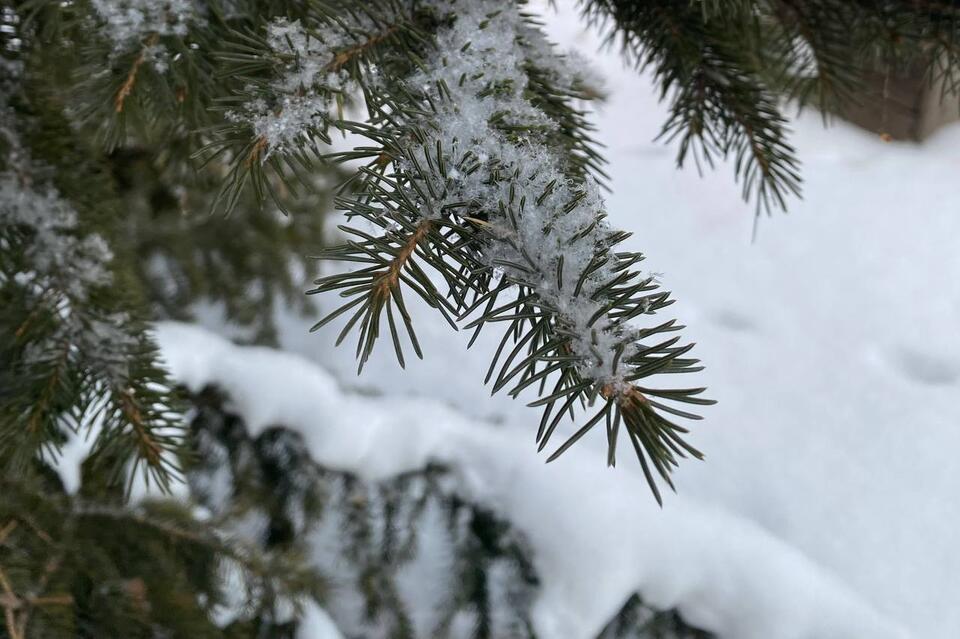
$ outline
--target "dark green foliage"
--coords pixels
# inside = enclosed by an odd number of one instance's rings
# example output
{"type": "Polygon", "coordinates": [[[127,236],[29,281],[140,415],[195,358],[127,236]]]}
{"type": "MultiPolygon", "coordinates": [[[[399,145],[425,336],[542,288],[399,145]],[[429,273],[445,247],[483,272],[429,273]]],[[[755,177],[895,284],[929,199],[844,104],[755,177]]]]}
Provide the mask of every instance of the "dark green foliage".
{"type": "Polygon", "coordinates": [[[124,254],[112,251],[119,211],[103,166],[71,132],[53,96],[29,84],[17,94],[13,78],[0,78],[5,93],[0,103],[8,153],[1,167],[6,197],[0,219],[0,332],[7,337],[0,348],[4,358],[0,373],[0,384],[5,390],[0,408],[0,460],[6,472],[19,473],[40,454],[54,457],[64,429],[86,432],[91,423],[100,423],[93,457],[111,461],[102,468],[115,481],[123,481],[126,464],[132,460],[131,479],[138,464],[151,479],[165,485],[177,469],[173,452],[179,440],[175,398],[171,395],[165,371],[156,363],[155,347],[147,333],[140,292],[123,263],[124,254]],[[72,203],[63,199],[61,193],[77,193],[72,203]]]}
{"type": "MultiPolygon", "coordinates": [[[[214,206],[230,213],[246,195],[261,201],[268,199],[283,207],[283,191],[295,194],[314,189],[318,165],[330,170],[331,162],[320,160],[335,136],[347,129],[332,117],[318,113],[312,126],[283,153],[270,153],[265,138],[257,135],[248,122],[225,117],[209,130],[210,139],[195,155],[203,164],[219,160],[228,167],[214,206]]],[[[336,55],[332,55],[326,69],[332,73],[345,73],[356,78],[371,65],[376,65],[384,75],[408,74],[425,37],[418,27],[423,27],[424,16],[413,8],[417,3],[384,0],[376,3],[346,2],[334,7],[318,2],[303,3],[296,11],[277,14],[302,21],[316,29],[333,28],[348,40],[336,55]],[[366,27],[360,28],[355,23],[362,20],[366,27]]],[[[262,23],[253,28],[232,30],[215,56],[235,83],[226,87],[233,90],[212,104],[212,110],[221,114],[242,111],[244,104],[252,100],[264,100],[276,114],[282,112],[283,97],[270,85],[289,67],[298,63],[295,56],[272,51],[265,40],[262,23]]],[[[333,96],[340,118],[357,98],[340,89],[327,89],[333,96]]],[[[348,180],[339,187],[347,189],[348,180]]]]}
{"type": "Polygon", "coordinates": [[[117,85],[130,79],[127,55],[111,53],[103,33],[90,27],[88,3],[33,2],[4,11],[2,39],[0,167],[10,199],[19,189],[28,204],[59,207],[60,220],[51,239],[42,213],[17,212],[8,201],[0,213],[0,332],[5,337],[0,345],[0,457],[4,469],[14,473],[40,453],[53,460],[68,430],[83,436],[98,423],[96,455],[112,461],[102,467],[116,483],[133,477],[131,464],[142,465],[152,479],[164,485],[176,474],[174,451],[182,435],[177,401],[157,360],[146,321],[166,317],[190,320],[195,302],[222,303],[226,316],[258,342],[276,342],[272,316],[279,303],[309,310],[301,291],[315,264],[306,256],[323,243],[324,180],[335,179],[335,170],[318,170],[312,195],[282,192],[277,199],[290,216],[249,196],[239,201],[231,217],[211,214],[224,169],[217,161],[198,168],[190,158],[204,139],[196,131],[218,119],[210,110],[213,90],[225,94],[235,88],[227,79],[213,79],[212,43],[257,10],[226,25],[216,4],[209,4],[208,29],[169,44],[180,57],[167,76],[146,63],[139,65],[120,106],[117,85]],[[52,264],[64,259],[72,265],[37,269],[40,259],[52,264]]]}
{"type": "MultiPolygon", "coordinates": [[[[246,607],[261,625],[269,621],[268,612],[281,597],[291,600],[320,594],[318,578],[306,570],[297,558],[259,551],[242,542],[229,540],[208,521],[198,520],[189,508],[170,502],[146,502],[136,507],[122,506],[119,493],[112,501],[104,501],[101,492],[86,484],[79,496],[63,495],[52,474],[37,482],[3,480],[4,503],[0,506],[0,585],[5,618],[0,634],[4,639],[124,637],[150,639],[160,636],[188,639],[256,635],[229,635],[212,622],[214,610],[236,594],[224,592],[223,571],[228,564],[241,573],[250,586],[246,607]],[[97,493],[95,502],[83,496],[87,489],[97,493]]],[[[98,471],[88,464],[85,474],[96,478],[98,471]]]]}
{"type": "MultiPolygon", "coordinates": [[[[280,307],[296,309],[307,315],[312,309],[303,293],[304,283],[316,272],[316,261],[309,257],[324,241],[324,209],[330,205],[323,192],[303,195],[287,205],[288,215],[271,206],[262,207],[243,199],[229,216],[210,212],[221,182],[212,170],[184,174],[179,164],[168,162],[162,149],[124,148],[112,152],[107,159],[127,212],[125,227],[132,231],[128,246],[137,259],[130,261],[136,277],[145,288],[153,317],[192,320],[192,304],[201,301],[222,305],[224,317],[249,333],[250,342],[276,344],[273,312],[280,307]]],[[[336,177],[330,172],[317,179],[336,177]]]]}
{"type": "Polygon", "coordinates": [[[662,96],[670,99],[671,113],[661,135],[665,140],[678,142],[678,165],[691,156],[699,167],[703,163],[712,166],[715,156],[734,158],[737,175],[743,180],[744,197],[756,194],[760,206],[778,205],[785,208],[785,195],[799,190],[799,176],[793,150],[786,142],[786,122],[778,108],[778,96],[764,85],[760,76],[764,62],[757,54],[761,38],[760,27],[750,15],[751,7],[706,13],[700,3],[669,0],[637,3],[611,0],[584,3],[584,11],[590,20],[609,25],[609,41],[620,38],[623,49],[640,68],[651,67],[662,96]]]}
{"type": "Polygon", "coordinates": [[[597,639],[712,639],[714,635],[687,625],[675,611],[654,611],[644,604],[638,595],[632,595],[615,618],[606,626],[597,639]]]}

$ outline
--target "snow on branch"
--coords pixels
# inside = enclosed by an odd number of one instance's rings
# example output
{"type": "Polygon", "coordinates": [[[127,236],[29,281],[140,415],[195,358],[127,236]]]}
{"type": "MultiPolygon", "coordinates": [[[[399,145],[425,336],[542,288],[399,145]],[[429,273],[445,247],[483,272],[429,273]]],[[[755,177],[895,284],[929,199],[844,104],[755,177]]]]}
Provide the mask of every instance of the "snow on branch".
{"type": "Polygon", "coordinates": [[[331,28],[308,32],[298,20],[292,22],[282,18],[270,23],[267,32],[267,43],[272,54],[277,57],[282,70],[267,88],[267,97],[258,97],[245,103],[241,111],[228,113],[228,118],[235,122],[245,122],[251,125],[256,138],[252,159],[257,159],[262,163],[274,152],[288,152],[304,145],[318,130],[323,130],[336,95],[351,88],[349,75],[337,65],[337,52],[352,44],[352,40],[347,33],[331,28]]]}
{"type": "Polygon", "coordinates": [[[191,0],[92,0],[93,7],[102,20],[104,35],[114,42],[114,53],[122,53],[138,47],[144,38],[152,35],[186,37],[191,22],[197,20],[197,3],[191,0]]]}
{"type": "Polygon", "coordinates": [[[215,203],[230,212],[250,186],[255,199],[262,200],[268,195],[283,210],[282,195],[316,188],[314,177],[318,156],[331,150],[330,128],[342,128],[344,107],[361,91],[358,80],[363,73],[375,72],[379,48],[404,51],[397,43],[405,40],[411,29],[407,3],[367,3],[341,12],[320,6],[311,6],[307,16],[298,19],[278,18],[267,22],[264,36],[239,38],[227,44],[228,50],[219,54],[223,62],[235,69],[235,77],[244,84],[224,103],[230,103],[222,123],[212,129],[213,141],[197,154],[208,162],[222,155],[230,169],[215,203]]]}
{"type": "Polygon", "coordinates": [[[357,195],[340,199],[341,208],[385,230],[379,238],[353,227],[342,227],[357,240],[326,252],[325,258],[369,265],[359,270],[331,275],[318,281],[317,293],[338,289],[349,301],[319,322],[318,327],[352,310],[340,338],[359,325],[358,356],[362,368],[377,338],[384,309],[398,359],[404,363],[395,314],[400,316],[417,356],[421,354],[401,292],[406,287],[452,321],[470,319],[467,329],[506,321],[504,336],[487,376],[496,391],[510,383],[514,397],[530,386],[539,386],[540,399],[530,405],[545,407],[537,437],[542,450],[566,415],[573,415],[576,404],[601,405],[549,459],[553,459],[602,421],[606,422],[609,464],[613,465],[621,421],[658,501],[654,471],[667,482],[678,457],[700,454],[681,439],[685,429],[670,422],[661,413],[698,418],[658,400],[708,405],[699,388],[658,390],[637,385],[652,374],[698,370],[695,360],[683,357],[690,346],[677,346],[678,336],[652,344],[642,341],[680,328],[672,321],[645,328],[632,323],[671,303],[652,278],[631,269],[643,256],[614,250],[628,235],[607,225],[601,189],[594,178],[576,168],[568,139],[581,132],[565,130],[533,98],[529,69],[549,67],[552,76],[565,72],[564,64],[546,65],[544,39],[516,5],[485,1],[466,4],[438,2],[432,4],[443,27],[418,70],[399,82],[377,76],[366,95],[372,119],[351,129],[382,145],[380,152],[358,148],[375,159],[361,171],[357,195]],[[448,292],[440,293],[434,279],[441,278],[448,292]],[[431,277],[420,264],[431,266],[431,277]]]}
{"type": "Polygon", "coordinates": [[[245,102],[240,111],[231,111],[226,115],[231,122],[250,125],[255,136],[255,143],[248,160],[263,163],[275,152],[288,153],[301,149],[316,137],[327,143],[331,142],[326,133],[335,106],[342,107],[343,95],[357,92],[358,86],[344,67],[351,60],[390,37],[396,29],[395,25],[382,27],[370,19],[359,19],[348,26],[334,21],[308,29],[298,20],[279,18],[268,24],[266,38],[267,54],[275,66],[275,77],[264,87],[251,85],[246,89],[256,96],[245,102]]]}
{"type": "MultiPolygon", "coordinates": [[[[76,310],[87,304],[94,289],[112,284],[110,269],[112,253],[105,239],[97,233],[84,233],[78,227],[78,212],[51,186],[46,185],[36,177],[46,172],[33,161],[20,138],[17,119],[9,105],[0,104],[0,135],[9,151],[6,164],[0,172],[0,248],[7,256],[0,260],[0,286],[17,286],[33,299],[35,308],[50,308],[58,318],[56,330],[49,340],[64,343],[74,343],[97,360],[103,372],[112,377],[125,377],[125,354],[133,339],[121,328],[129,320],[123,313],[88,318],[76,310]]],[[[32,351],[41,354],[49,350],[43,345],[35,345],[32,351]]],[[[33,319],[40,312],[35,309],[33,319]]]]}
{"type": "Polygon", "coordinates": [[[52,339],[83,344],[85,350],[98,359],[104,371],[122,377],[126,372],[121,370],[125,352],[132,340],[121,328],[128,318],[121,314],[86,319],[75,310],[87,303],[93,289],[109,286],[112,282],[109,264],[113,256],[107,242],[97,233],[83,233],[78,227],[78,212],[52,187],[37,181],[37,175],[44,173],[31,158],[21,141],[17,126],[17,119],[7,104],[0,104],[0,133],[9,152],[4,170],[0,171],[0,249],[8,256],[0,261],[0,286],[17,286],[35,300],[35,306],[52,308],[58,318],[58,329],[52,339]],[[15,252],[22,252],[21,259],[14,259],[15,252]]]}
{"type": "MultiPolygon", "coordinates": [[[[558,327],[569,333],[569,342],[581,373],[618,393],[626,389],[628,369],[620,364],[636,353],[631,331],[624,325],[610,321],[604,308],[606,301],[597,291],[616,276],[617,258],[606,251],[613,235],[603,219],[604,204],[598,184],[591,178],[573,180],[565,170],[563,156],[537,142],[532,132],[552,129],[556,124],[526,100],[527,76],[523,69],[528,50],[521,44],[520,14],[507,8],[492,18],[480,8],[459,13],[454,26],[438,35],[438,50],[425,71],[409,80],[410,88],[442,86],[445,95],[427,133],[448,153],[452,169],[444,186],[447,201],[460,201],[482,213],[505,201],[506,211],[491,216],[486,226],[489,240],[483,256],[490,266],[500,268],[510,281],[533,284],[540,304],[556,313],[558,327]],[[510,139],[511,131],[526,130],[528,138],[519,143],[510,139]],[[456,166],[470,166],[463,172],[456,166]]],[[[407,152],[415,156],[420,149],[408,146],[407,152]]],[[[437,214],[424,202],[428,216],[437,214]]]]}
{"type": "Polygon", "coordinates": [[[38,455],[49,460],[60,455],[63,435],[83,428],[96,435],[90,438],[95,451],[103,460],[118,452],[136,470],[143,463],[146,476],[165,486],[177,471],[174,453],[183,433],[171,405],[171,391],[164,372],[155,365],[153,341],[126,304],[107,295],[116,285],[112,265],[113,255],[104,237],[86,226],[78,209],[48,182],[53,169],[32,159],[18,132],[19,119],[0,93],[0,135],[9,152],[0,170],[0,294],[11,309],[10,340],[0,382],[14,389],[14,400],[0,404],[0,423],[4,424],[0,454],[7,464],[27,463],[38,455]]]}
{"type": "Polygon", "coordinates": [[[167,43],[162,42],[163,38],[186,38],[191,27],[203,23],[203,18],[200,14],[204,4],[188,0],[92,0],[92,7],[101,24],[99,25],[102,36],[112,44],[111,56],[115,58],[135,52],[124,80],[114,94],[113,109],[118,114],[124,112],[128,99],[133,92],[143,66],[147,65],[160,74],[166,73],[170,67],[171,61],[178,59],[181,54],[172,55],[167,43]]]}
{"type": "Polygon", "coordinates": [[[91,286],[106,286],[111,279],[106,265],[112,257],[108,244],[96,233],[81,237],[76,236],[77,212],[53,190],[38,191],[22,183],[15,173],[3,171],[0,175],[0,226],[28,229],[31,235],[28,255],[32,270],[19,274],[22,281],[55,278],[69,296],[76,299],[83,299],[91,286]]]}

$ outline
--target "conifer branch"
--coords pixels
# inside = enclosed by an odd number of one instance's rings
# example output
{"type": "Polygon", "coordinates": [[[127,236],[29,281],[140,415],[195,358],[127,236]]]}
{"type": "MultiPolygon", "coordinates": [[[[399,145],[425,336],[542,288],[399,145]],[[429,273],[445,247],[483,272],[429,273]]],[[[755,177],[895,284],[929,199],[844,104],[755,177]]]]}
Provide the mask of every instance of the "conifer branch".
{"type": "MultiPolygon", "coordinates": [[[[0,406],[0,456],[7,471],[21,472],[40,457],[55,459],[66,432],[101,426],[95,449],[106,457],[123,450],[122,460],[144,460],[149,473],[165,487],[176,472],[175,455],[179,435],[163,373],[154,365],[151,341],[129,310],[106,294],[115,280],[111,267],[112,254],[101,236],[78,229],[80,214],[55,189],[35,177],[43,173],[14,134],[7,137],[17,152],[9,156],[11,163],[0,168],[0,291],[10,306],[13,342],[3,345],[6,359],[0,382],[13,392],[0,406]]],[[[109,465],[121,475],[126,466],[112,459],[109,465]]]]}
{"type": "MultiPolygon", "coordinates": [[[[563,137],[577,135],[574,129],[552,138],[557,122],[540,109],[549,103],[528,100],[529,73],[546,66],[538,32],[514,9],[482,4],[438,18],[454,24],[438,33],[436,49],[426,52],[426,63],[409,78],[377,84],[376,93],[367,92],[370,122],[340,124],[378,144],[377,148],[330,156],[336,160],[366,156],[370,161],[337,204],[352,217],[363,218],[386,233],[378,237],[349,225],[340,228],[357,239],[322,253],[323,259],[356,262],[366,267],[322,278],[311,293],[337,291],[348,300],[317,323],[314,330],[344,315],[348,318],[337,340],[339,344],[354,327],[359,327],[357,354],[361,370],[373,347],[384,312],[399,363],[405,362],[392,309],[397,306],[417,355],[421,354],[399,286],[409,289],[451,322],[478,331],[487,325],[507,326],[486,378],[495,392],[511,384],[513,397],[530,387],[539,387],[540,399],[530,404],[544,409],[536,440],[542,451],[564,419],[585,408],[585,424],[548,458],[552,461],[602,421],[607,420],[609,464],[615,463],[616,433],[624,424],[655,496],[660,499],[653,472],[670,484],[669,473],[679,456],[701,455],[680,438],[687,431],[664,418],[659,411],[687,418],[696,416],[647,399],[647,395],[702,405],[712,403],[695,397],[704,389],[665,390],[642,389],[636,381],[657,373],[696,370],[696,360],[681,357],[690,346],[675,347],[676,338],[652,346],[638,341],[678,327],[672,322],[640,330],[630,323],[670,304],[665,293],[653,293],[657,284],[629,268],[643,257],[613,249],[629,235],[609,230],[594,177],[562,159],[569,148],[563,137]],[[503,304],[503,293],[511,287],[517,294],[503,304]],[[392,173],[384,170],[383,156],[392,158],[392,173]]],[[[561,66],[552,82],[570,82],[561,66]]],[[[565,102],[550,101],[550,109],[561,110],[565,102]]],[[[538,83],[552,80],[537,74],[538,83]]],[[[579,120],[564,120],[575,128],[579,120]]]]}
{"type": "Polygon", "coordinates": [[[754,8],[750,3],[741,3],[722,13],[704,12],[698,2],[680,6],[667,0],[640,4],[613,0],[589,0],[581,3],[585,18],[607,32],[607,43],[619,42],[624,53],[639,68],[651,67],[661,88],[661,97],[670,99],[671,113],[659,136],[666,141],[678,140],[677,164],[681,167],[690,154],[699,169],[702,163],[712,167],[714,156],[733,159],[736,177],[743,182],[743,199],[757,198],[757,213],[770,210],[773,205],[785,210],[787,194],[799,195],[799,166],[792,147],[786,141],[788,130],[773,92],[763,85],[753,52],[762,40],[759,22],[749,17],[754,8]]]}
{"type": "MultiPolygon", "coordinates": [[[[397,31],[398,27],[393,25],[382,32],[371,35],[365,41],[343,50],[333,52],[333,59],[323,67],[323,71],[330,72],[336,72],[360,55],[365,53],[371,48],[384,41],[397,31]]],[[[270,149],[270,139],[265,135],[260,135],[255,140],[252,148],[245,161],[245,165],[248,169],[252,167],[253,163],[265,158],[270,149]]],[[[276,110],[275,116],[282,116],[283,108],[276,110]]]]}
{"type": "Polygon", "coordinates": [[[360,13],[361,19],[346,26],[343,20],[322,11],[316,18],[316,28],[310,32],[303,30],[299,21],[278,20],[271,24],[265,40],[256,41],[265,55],[250,53],[248,38],[233,51],[221,53],[223,60],[247,65],[262,64],[265,57],[276,65],[270,80],[252,76],[243,91],[255,90],[252,95],[232,97],[231,103],[241,102],[239,109],[227,111],[227,122],[214,130],[215,141],[194,156],[209,161],[231,148],[242,149],[217,197],[216,205],[222,205],[227,213],[235,208],[244,189],[251,185],[258,199],[268,195],[283,209],[280,198],[276,196],[277,182],[295,193],[301,188],[312,189],[314,185],[304,176],[314,169],[313,162],[321,152],[317,144],[330,144],[329,128],[337,125],[332,109],[341,109],[346,92],[354,87],[358,71],[352,67],[372,63],[379,47],[404,42],[404,38],[419,38],[407,15],[393,7],[381,13],[360,13]],[[274,152],[284,155],[282,162],[273,156],[274,152]],[[248,138],[252,127],[254,135],[252,141],[248,138]]]}

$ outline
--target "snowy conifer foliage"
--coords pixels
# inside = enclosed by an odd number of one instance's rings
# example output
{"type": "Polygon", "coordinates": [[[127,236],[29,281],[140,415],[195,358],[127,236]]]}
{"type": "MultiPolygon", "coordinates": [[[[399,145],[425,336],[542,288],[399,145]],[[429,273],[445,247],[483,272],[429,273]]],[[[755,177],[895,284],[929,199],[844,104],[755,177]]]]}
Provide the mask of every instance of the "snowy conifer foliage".
{"type": "Polygon", "coordinates": [[[149,361],[155,349],[140,320],[109,294],[118,283],[113,274],[113,254],[103,235],[82,229],[76,208],[58,192],[52,181],[56,170],[33,159],[18,133],[22,124],[8,102],[19,81],[20,65],[7,65],[0,69],[0,134],[8,159],[0,174],[0,292],[5,320],[14,332],[0,347],[3,360],[0,381],[10,399],[0,404],[0,419],[4,425],[3,440],[16,453],[7,457],[13,467],[25,467],[38,455],[55,460],[66,433],[82,431],[84,436],[96,437],[94,458],[111,467],[115,479],[125,479],[124,467],[116,468],[116,460],[133,456],[149,477],[166,485],[177,466],[174,453],[182,434],[164,372],[149,361]],[[94,423],[98,433],[89,433],[94,423]]]}
{"type": "Polygon", "coordinates": [[[362,267],[320,279],[312,293],[338,292],[348,300],[316,326],[343,316],[346,321],[340,340],[358,328],[357,354],[361,371],[382,331],[388,331],[401,366],[410,350],[423,357],[406,305],[412,292],[454,324],[478,332],[489,324],[503,330],[503,339],[486,377],[496,391],[506,387],[514,397],[529,388],[540,396],[531,405],[544,408],[536,439],[543,450],[566,418],[583,410],[578,429],[550,456],[551,460],[599,424],[605,424],[609,465],[613,465],[622,428],[659,500],[654,474],[667,480],[679,457],[700,454],[682,440],[685,429],[666,417],[698,418],[673,403],[707,404],[698,388],[658,388],[644,383],[651,375],[697,370],[695,360],[685,356],[691,348],[668,334],[680,328],[674,321],[654,322],[651,317],[670,303],[653,279],[635,268],[642,256],[615,248],[628,234],[610,228],[605,221],[599,163],[585,123],[571,105],[572,98],[589,98],[580,76],[554,54],[537,27],[517,6],[490,2],[455,3],[437,2],[419,8],[442,26],[416,66],[398,78],[394,63],[362,58],[399,29],[406,13],[336,22],[294,23],[281,19],[269,26],[267,45],[281,60],[265,97],[251,99],[230,119],[241,125],[244,115],[255,137],[246,150],[248,165],[306,149],[337,159],[373,158],[338,202],[351,218],[363,218],[380,231],[374,235],[354,224],[341,228],[355,239],[324,252],[325,259],[355,263],[362,267]],[[348,67],[362,90],[369,118],[364,123],[339,119],[333,104],[349,91],[348,67]],[[351,152],[330,155],[325,146],[331,128],[346,129],[371,141],[351,152]]]}

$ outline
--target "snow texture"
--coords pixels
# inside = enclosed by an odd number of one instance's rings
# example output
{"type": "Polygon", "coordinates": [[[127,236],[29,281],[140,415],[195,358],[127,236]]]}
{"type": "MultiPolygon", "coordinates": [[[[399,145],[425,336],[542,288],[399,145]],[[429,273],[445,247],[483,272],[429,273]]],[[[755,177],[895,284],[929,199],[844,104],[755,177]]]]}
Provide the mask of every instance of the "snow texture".
{"type": "Polygon", "coordinates": [[[655,607],[677,607],[687,620],[727,639],[896,639],[909,636],[796,551],[745,519],[681,496],[669,500],[662,511],[656,507],[639,475],[606,469],[592,450],[576,449],[556,464],[542,465],[519,430],[499,428],[467,418],[437,401],[366,397],[345,393],[328,373],[298,356],[266,348],[237,346],[203,329],[173,322],[157,326],[157,340],[174,379],[195,391],[214,383],[233,399],[231,408],[243,417],[252,436],[270,426],[283,425],[300,432],[317,462],[374,480],[422,467],[432,460],[453,467],[473,499],[501,514],[525,533],[536,552],[534,562],[544,584],[532,616],[540,637],[593,638],[634,591],[655,607]]]}
{"type": "MultiPolygon", "coordinates": [[[[74,310],[86,302],[93,288],[108,286],[112,281],[110,266],[113,255],[105,239],[97,233],[84,233],[78,225],[78,214],[70,202],[63,199],[55,188],[44,181],[51,173],[51,169],[33,160],[21,140],[18,120],[8,102],[19,80],[19,68],[11,67],[0,74],[0,134],[5,140],[8,150],[5,169],[0,174],[0,251],[12,251],[14,241],[22,246],[27,268],[15,273],[0,273],[0,284],[8,277],[34,297],[38,306],[50,305],[61,320],[50,340],[58,342],[69,341],[98,364],[103,374],[113,380],[126,376],[126,351],[137,341],[123,329],[129,318],[123,313],[83,317],[74,310]]],[[[39,355],[47,351],[48,344],[33,344],[32,349],[39,355]]]]}
{"type": "Polygon", "coordinates": [[[59,454],[51,465],[56,471],[66,492],[75,496],[81,485],[81,477],[82,465],[89,455],[102,427],[102,419],[95,419],[82,433],[69,429],[65,429],[66,443],[60,447],[59,454]]]}
{"type": "MultiPolygon", "coordinates": [[[[541,133],[556,128],[556,124],[524,96],[528,85],[527,64],[537,64],[570,85],[579,77],[570,65],[571,60],[555,55],[543,36],[526,23],[517,5],[479,0],[465,5],[436,2],[441,11],[452,11],[456,21],[437,35],[437,50],[407,83],[411,91],[439,92],[429,104],[438,104],[431,131],[452,167],[438,184],[412,190],[408,196],[421,204],[425,220],[439,216],[444,209],[467,201],[490,215],[488,247],[483,250],[490,266],[502,269],[512,282],[523,282],[535,290],[541,304],[555,313],[558,330],[570,335],[570,348],[579,359],[578,368],[585,378],[616,392],[628,388],[629,367],[623,363],[636,353],[637,328],[608,318],[603,287],[617,276],[618,259],[611,254],[597,269],[594,261],[601,250],[609,249],[612,230],[602,219],[605,209],[600,187],[593,178],[572,179],[565,163],[565,151],[536,142],[541,133]],[[514,126],[533,128],[521,142],[512,141],[505,131],[514,126]],[[442,193],[439,204],[416,193],[442,193]],[[491,178],[491,175],[515,175],[512,179],[491,178]],[[546,58],[556,58],[556,63],[547,66],[546,58]]],[[[416,182],[419,173],[405,162],[399,164],[416,182]]],[[[414,156],[421,150],[414,146],[409,152],[414,156]]]]}
{"type": "MultiPolygon", "coordinates": [[[[148,35],[186,37],[190,22],[196,20],[198,3],[192,0],[92,0],[93,7],[104,22],[103,30],[106,37],[113,41],[115,53],[123,53],[141,45],[142,40],[148,35]]],[[[156,50],[145,52],[145,57],[155,61],[159,56],[156,50]]]]}
{"type": "Polygon", "coordinates": [[[109,247],[101,236],[94,234],[76,238],[77,212],[51,188],[37,190],[12,171],[0,173],[0,225],[27,228],[31,234],[28,255],[33,271],[23,274],[25,279],[54,278],[71,298],[80,299],[85,298],[90,287],[107,285],[110,281],[110,275],[106,265],[112,257],[109,247]]]}
{"type": "MultiPolygon", "coordinates": [[[[29,269],[12,274],[14,281],[36,299],[36,304],[51,307],[60,318],[55,331],[41,343],[32,344],[27,353],[28,359],[40,360],[51,352],[51,345],[69,342],[95,364],[102,378],[113,380],[125,379],[127,372],[127,353],[138,341],[124,329],[130,319],[122,312],[87,316],[76,311],[88,301],[92,289],[109,285],[112,279],[109,267],[112,254],[105,240],[96,233],[82,234],[77,231],[77,211],[52,188],[33,185],[15,171],[0,172],[0,230],[14,229],[25,237],[25,256],[29,269]]],[[[6,239],[0,239],[0,250],[10,250],[6,239]]],[[[31,165],[28,170],[33,173],[43,173],[31,165]]],[[[0,284],[6,275],[0,274],[0,284]]]]}
{"type": "Polygon", "coordinates": [[[246,103],[241,112],[230,112],[227,117],[236,122],[247,122],[252,126],[255,137],[266,145],[265,151],[259,155],[263,162],[273,153],[291,151],[312,138],[312,130],[323,127],[336,95],[355,88],[346,71],[338,68],[335,62],[337,53],[355,43],[354,39],[343,31],[332,26],[308,31],[297,21],[280,18],[268,25],[266,42],[277,59],[280,70],[277,78],[270,83],[268,90],[271,100],[260,97],[246,103]]]}

